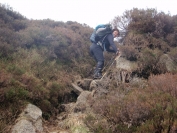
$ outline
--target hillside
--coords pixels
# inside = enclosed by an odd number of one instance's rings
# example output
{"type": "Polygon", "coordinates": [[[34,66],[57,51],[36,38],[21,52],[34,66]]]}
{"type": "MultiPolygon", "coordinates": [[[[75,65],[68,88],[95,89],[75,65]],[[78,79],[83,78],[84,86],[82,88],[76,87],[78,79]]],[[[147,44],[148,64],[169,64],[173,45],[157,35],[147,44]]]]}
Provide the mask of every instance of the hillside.
{"type": "MultiPolygon", "coordinates": [[[[16,119],[28,102],[32,103],[41,109],[43,113],[43,119],[50,122],[63,112],[63,104],[67,104],[71,102],[76,102],[78,96],[74,91],[74,87],[70,84],[80,79],[89,78],[92,72],[92,68],[96,64],[89,54],[89,49],[90,43],[89,39],[93,29],[86,25],[69,21],[65,23],[48,19],[44,20],[29,20],[20,14],[14,11],[9,6],[0,5],[0,97],[0,132],[7,132],[9,126],[14,124],[16,119]]],[[[99,97],[91,102],[96,114],[100,114],[106,117],[108,123],[105,125],[100,120],[96,125],[88,123],[98,121],[92,116],[87,118],[86,125],[95,132],[101,133],[132,132],[154,132],[158,133],[165,132],[171,132],[177,130],[177,110],[176,106],[177,98],[176,94],[177,82],[177,28],[177,16],[171,16],[162,12],[159,13],[154,9],[141,10],[136,8],[125,12],[122,16],[117,17],[112,21],[112,25],[117,27],[121,30],[122,44],[116,43],[120,48],[122,55],[120,63],[124,64],[124,59],[134,63],[138,66],[131,70],[130,75],[130,79],[118,83],[114,77],[109,84],[109,93],[105,98],[99,97]],[[136,77],[142,79],[146,82],[147,86],[141,86],[143,82],[130,82],[136,77]],[[125,122],[132,122],[130,129],[125,122]],[[103,128],[110,127],[109,130],[103,128]]],[[[105,53],[106,65],[113,55],[105,53]]],[[[108,77],[115,74],[117,69],[107,75],[108,77]]],[[[105,85],[101,86],[104,90],[105,85]]]]}
{"type": "Polygon", "coordinates": [[[75,75],[85,76],[93,63],[92,59],[88,55],[88,48],[90,44],[89,39],[92,29],[86,25],[83,25],[76,22],[56,22],[52,20],[29,20],[20,14],[14,11],[8,6],[1,5],[0,8],[0,68],[0,102],[1,106],[0,113],[2,117],[0,126],[0,130],[3,130],[5,125],[13,123],[23,107],[28,101],[40,107],[43,111],[43,118],[48,119],[59,112],[60,104],[63,103],[76,100],[76,96],[72,92],[72,88],[70,83],[75,79],[75,75]]]}

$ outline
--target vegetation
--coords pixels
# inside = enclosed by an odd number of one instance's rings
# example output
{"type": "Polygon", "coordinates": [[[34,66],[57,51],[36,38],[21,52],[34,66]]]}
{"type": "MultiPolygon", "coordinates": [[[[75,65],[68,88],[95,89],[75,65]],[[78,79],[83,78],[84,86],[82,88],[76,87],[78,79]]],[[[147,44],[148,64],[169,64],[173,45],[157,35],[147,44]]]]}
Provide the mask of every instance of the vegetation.
{"type": "MultiPolygon", "coordinates": [[[[71,82],[74,81],[76,76],[89,77],[90,69],[94,66],[94,61],[89,55],[89,50],[90,43],[89,38],[93,30],[87,25],[69,21],[65,23],[48,19],[44,20],[29,20],[9,7],[4,5],[0,5],[0,132],[4,132],[15,120],[23,108],[26,103],[30,102],[36,105],[42,109],[44,119],[49,120],[53,118],[62,111],[61,104],[75,101],[77,97],[73,92],[71,82]]],[[[105,117],[108,123],[100,121],[94,116],[88,116],[86,122],[90,128],[96,133],[119,132],[127,133],[132,132],[154,132],[158,133],[165,132],[174,132],[177,128],[177,110],[176,106],[177,100],[176,90],[177,84],[177,79],[176,68],[171,71],[166,68],[162,59],[162,55],[166,54],[173,62],[176,67],[177,59],[176,49],[177,45],[177,16],[171,16],[162,12],[158,13],[155,9],[135,9],[126,12],[122,15],[115,18],[112,23],[116,27],[121,28],[122,44],[120,47],[123,55],[129,60],[137,62],[139,67],[133,72],[139,77],[144,78],[147,82],[143,83],[146,85],[142,87],[142,83],[133,84],[129,83],[116,85],[111,85],[109,95],[93,101],[93,107],[95,112],[105,117]]],[[[105,58],[110,60],[110,57],[105,58]]]]}
{"type": "Polygon", "coordinates": [[[163,66],[165,65],[159,62],[161,55],[166,54],[168,54],[175,62],[176,55],[174,51],[175,48],[176,50],[177,42],[176,36],[177,28],[177,16],[171,16],[170,14],[166,14],[162,12],[158,12],[154,9],[145,9],[147,10],[134,8],[134,9],[127,11],[124,12],[123,16],[118,16],[113,20],[112,24],[115,26],[119,27],[121,29],[122,43],[124,44],[122,50],[126,58],[133,61],[137,61],[140,67],[139,72],[138,72],[140,77],[141,76],[147,78],[149,77],[151,73],[155,74],[159,74],[167,72],[163,66]]]}
{"type": "Polygon", "coordinates": [[[70,83],[74,80],[76,75],[86,76],[88,71],[93,63],[93,61],[89,55],[88,48],[90,44],[89,39],[92,30],[89,26],[80,24],[76,22],[58,22],[51,20],[29,20],[15,11],[11,7],[4,5],[0,5],[0,113],[0,132],[5,132],[7,126],[12,124],[27,102],[30,102],[36,105],[42,109],[44,118],[49,120],[56,116],[61,111],[60,107],[62,103],[67,103],[76,100],[77,96],[74,94],[70,83]]]}
{"type": "Polygon", "coordinates": [[[139,77],[144,78],[138,82],[114,84],[114,80],[109,87],[109,92],[108,94],[93,101],[92,102],[95,113],[104,118],[101,118],[89,115],[86,119],[85,122],[90,128],[94,133],[140,133],[144,132],[149,133],[162,133],[166,132],[169,133],[176,132],[177,128],[177,109],[175,105],[177,101],[176,97],[177,81],[177,72],[176,68],[173,70],[168,70],[166,66],[165,62],[161,61],[166,59],[172,61],[172,65],[176,66],[176,54],[175,50],[177,45],[176,34],[177,21],[176,16],[171,16],[162,12],[158,13],[155,9],[146,9],[148,10],[138,9],[134,8],[134,9],[127,11],[121,16],[116,17],[112,23],[115,27],[116,26],[123,30],[121,30],[121,36],[122,46],[120,46],[123,56],[129,60],[137,62],[139,67],[133,73],[139,77]],[[106,119],[107,123],[101,119],[106,119]],[[168,40],[170,35],[172,37],[168,40]]]}
{"type": "Polygon", "coordinates": [[[150,76],[147,83],[141,81],[141,84],[128,86],[124,84],[118,87],[120,88],[110,88],[110,93],[104,97],[102,97],[98,100],[93,101],[93,107],[96,113],[104,117],[109,122],[106,125],[105,122],[101,121],[96,117],[88,116],[86,120],[87,125],[95,132],[102,133],[130,133],[134,132],[138,133],[147,132],[145,133],[158,132],[156,133],[168,132],[170,133],[175,131],[177,127],[177,116],[176,111],[177,109],[175,105],[177,101],[176,97],[177,75],[166,73],[168,74],[163,74],[154,76],[150,76]],[[147,86],[142,87],[142,84],[146,84],[147,86]]]}

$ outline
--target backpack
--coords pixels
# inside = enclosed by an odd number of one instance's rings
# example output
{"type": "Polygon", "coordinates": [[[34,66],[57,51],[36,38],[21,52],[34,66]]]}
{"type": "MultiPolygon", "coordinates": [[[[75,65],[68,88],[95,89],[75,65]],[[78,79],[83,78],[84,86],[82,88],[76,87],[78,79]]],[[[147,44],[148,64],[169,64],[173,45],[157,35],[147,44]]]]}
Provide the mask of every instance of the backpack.
{"type": "Polygon", "coordinates": [[[112,28],[110,24],[103,24],[96,26],[96,27],[92,34],[90,38],[90,41],[93,43],[97,43],[108,34],[112,33],[112,28]]]}

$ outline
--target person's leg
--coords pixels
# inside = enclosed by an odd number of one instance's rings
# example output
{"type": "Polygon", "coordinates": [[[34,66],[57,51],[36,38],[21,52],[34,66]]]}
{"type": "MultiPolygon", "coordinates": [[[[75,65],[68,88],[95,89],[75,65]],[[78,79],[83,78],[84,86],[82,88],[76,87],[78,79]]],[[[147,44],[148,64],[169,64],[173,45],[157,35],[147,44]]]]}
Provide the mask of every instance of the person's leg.
{"type": "Polygon", "coordinates": [[[97,62],[97,64],[96,68],[94,72],[94,78],[101,78],[102,76],[102,70],[104,66],[104,60],[103,51],[101,47],[95,44],[94,43],[91,47],[91,53],[97,62]]]}
{"type": "Polygon", "coordinates": [[[94,51],[96,50],[93,50],[97,48],[96,47],[95,45],[97,44],[92,43],[92,45],[90,47],[90,54],[95,60],[97,63],[97,60],[94,55],[94,51]]]}

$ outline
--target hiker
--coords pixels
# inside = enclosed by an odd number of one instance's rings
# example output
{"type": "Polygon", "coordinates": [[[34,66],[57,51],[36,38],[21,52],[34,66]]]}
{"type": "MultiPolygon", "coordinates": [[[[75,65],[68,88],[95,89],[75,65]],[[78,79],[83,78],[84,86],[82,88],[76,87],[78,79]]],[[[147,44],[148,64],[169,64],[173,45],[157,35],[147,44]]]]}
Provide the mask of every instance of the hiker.
{"type": "Polygon", "coordinates": [[[107,34],[102,38],[101,39],[99,42],[92,41],[91,40],[92,44],[90,47],[90,52],[91,56],[95,59],[97,63],[96,68],[94,71],[94,77],[92,78],[97,79],[101,79],[102,75],[102,70],[104,66],[104,58],[103,53],[104,51],[116,53],[117,56],[119,54],[119,50],[114,43],[114,39],[116,36],[117,38],[119,34],[119,30],[115,28],[115,29],[112,30],[111,33],[107,34]],[[112,49],[109,48],[112,47],[112,49]]]}

